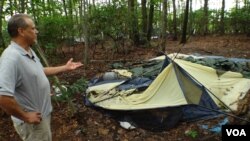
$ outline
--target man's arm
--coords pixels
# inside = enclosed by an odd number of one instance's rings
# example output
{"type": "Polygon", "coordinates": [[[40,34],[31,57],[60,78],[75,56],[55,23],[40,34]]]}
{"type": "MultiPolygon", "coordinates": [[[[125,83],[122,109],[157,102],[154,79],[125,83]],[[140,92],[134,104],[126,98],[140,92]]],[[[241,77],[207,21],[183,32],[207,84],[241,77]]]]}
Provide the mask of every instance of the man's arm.
{"type": "Polygon", "coordinates": [[[44,71],[46,75],[53,75],[63,72],[73,70],[83,65],[81,62],[73,62],[73,61],[72,57],[65,65],[56,67],[48,67],[44,68],[44,71]]]}
{"type": "Polygon", "coordinates": [[[41,119],[41,113],[37,112],[26,112],[20,108],[19,104],[16,101],[12,96],[8,96],[0,95],[0,106],[5,112],[18,118],[24,121],[24,122],[37,124],[40,123],[41,119]]]}

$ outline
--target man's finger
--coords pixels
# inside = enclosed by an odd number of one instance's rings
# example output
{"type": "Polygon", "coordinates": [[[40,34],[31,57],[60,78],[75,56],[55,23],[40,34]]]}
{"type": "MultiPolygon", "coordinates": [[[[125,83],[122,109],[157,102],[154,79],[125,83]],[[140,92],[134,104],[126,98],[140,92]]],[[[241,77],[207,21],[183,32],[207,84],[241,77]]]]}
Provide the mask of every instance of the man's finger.
{"type": "Polygon", "coordinates": [[[73,58],[71,58],[70,57],[69,62],[72,62],[73,60],[73,58]]]}

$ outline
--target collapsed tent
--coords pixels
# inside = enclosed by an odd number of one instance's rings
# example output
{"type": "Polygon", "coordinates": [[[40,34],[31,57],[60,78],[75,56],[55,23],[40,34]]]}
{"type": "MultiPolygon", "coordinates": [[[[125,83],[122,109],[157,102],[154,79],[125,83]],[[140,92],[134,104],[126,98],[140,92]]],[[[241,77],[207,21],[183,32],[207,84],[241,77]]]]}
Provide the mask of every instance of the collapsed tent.
{"type": "Polygon", "coordinates": [[[175,58],[173,60],[170,58],[177,55],[171,54],[166,57],[163,56],[152,59],[149,61],[158,61],[158,72],[161,72],[155,76],[148,77],[136,76],[131,71],[125,70],[114,70],[103,75],[102,79],[100,79],[93,81],[86,91],[86,100],[93,105],[99,107],[110,110],[125,111],[133,111],[153,109],[160,109],[168,107],[181,107],[181,112],[183,112],[183,119],[192,120],[206,117],[210,117],[218,115],[214,110],[218,110],[224,108],[226,108],[232,111],[236,111],[240,99],[244,98],[250,88],[250,79],[244,78],[241,73],[219,70],[210,67],[175,58]]]}

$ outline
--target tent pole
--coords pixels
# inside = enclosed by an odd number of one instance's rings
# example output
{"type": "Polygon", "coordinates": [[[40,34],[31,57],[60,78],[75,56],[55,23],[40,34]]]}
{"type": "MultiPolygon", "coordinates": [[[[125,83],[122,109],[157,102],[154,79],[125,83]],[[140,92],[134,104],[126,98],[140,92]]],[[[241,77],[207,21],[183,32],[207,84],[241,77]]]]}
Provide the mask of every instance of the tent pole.
{"type": "Polygon", "coordinates": [[[250,123],[250,121],[246,119],[242,118],[232,114],[221,111],[209,108],[204,106],[198,105],[196,105],[206,109],[216,112],[229,116],[240,120],[245,121],[249,123],[250,123]]]}
{"type": "Polygon", "coordinates": [[[178,64],[173,60],[170,61],[174,62],[174,65],[175,63],[178,67],[182,68],[185,73],[194,80],[197,82],[195,83],[197,83],[203,87],[203,88],[209,92],[219,101],[228,109],[232,112],[233,112],[231,108],[228,106],[221,100],[212,92],[201,83],[195,78],[184,69],[178,64]]]}

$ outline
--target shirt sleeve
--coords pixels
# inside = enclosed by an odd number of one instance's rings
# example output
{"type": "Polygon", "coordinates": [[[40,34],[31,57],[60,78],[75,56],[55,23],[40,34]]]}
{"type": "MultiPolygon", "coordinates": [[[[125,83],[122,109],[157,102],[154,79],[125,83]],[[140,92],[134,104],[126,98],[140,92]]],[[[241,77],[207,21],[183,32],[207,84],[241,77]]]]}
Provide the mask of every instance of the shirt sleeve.
{"type": "Polygon", "coordinates": [[[1,58],[0,63],[0,95],[2,95],[13,96],[15,92],[16,85],[18,81],[18,75],[17,64],[16,64],[14,59],[7,57],[3,58],[1,58]]]}

